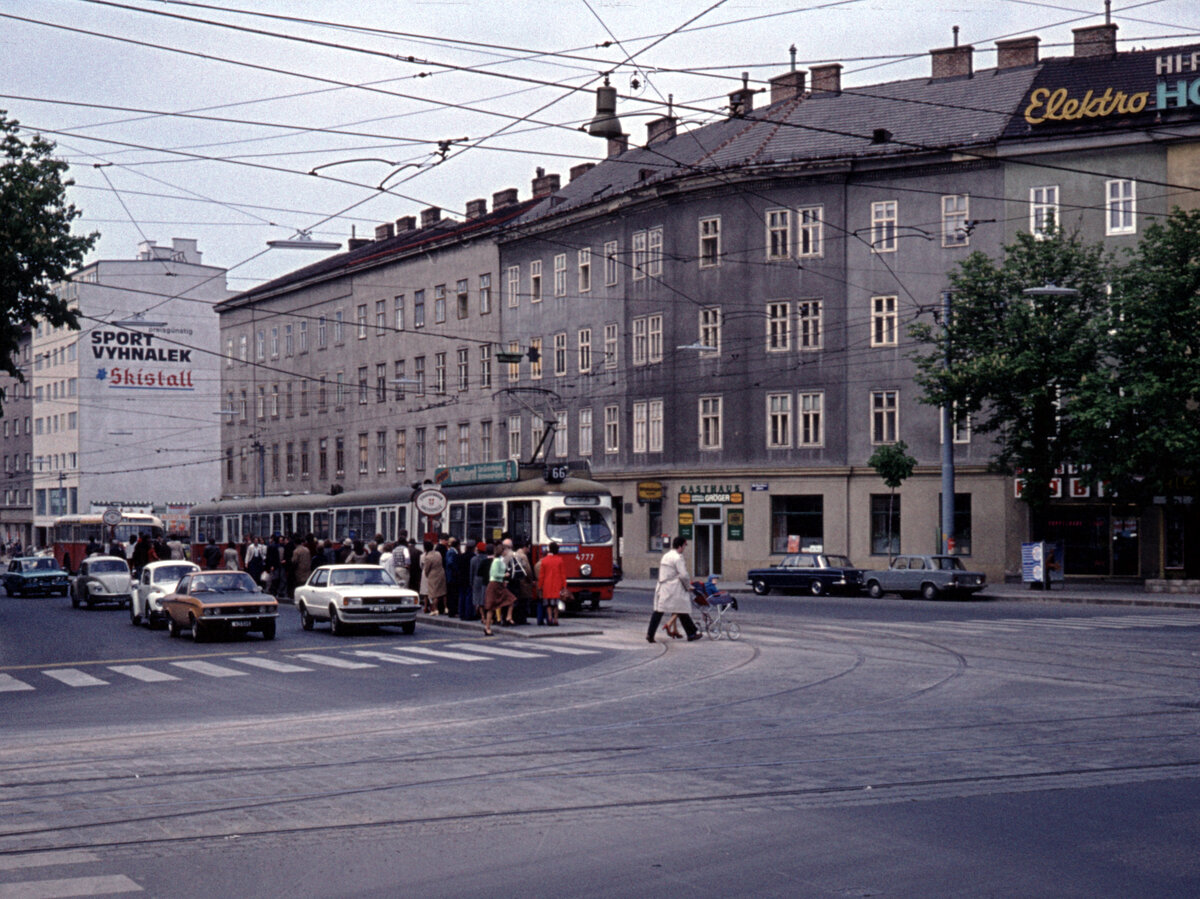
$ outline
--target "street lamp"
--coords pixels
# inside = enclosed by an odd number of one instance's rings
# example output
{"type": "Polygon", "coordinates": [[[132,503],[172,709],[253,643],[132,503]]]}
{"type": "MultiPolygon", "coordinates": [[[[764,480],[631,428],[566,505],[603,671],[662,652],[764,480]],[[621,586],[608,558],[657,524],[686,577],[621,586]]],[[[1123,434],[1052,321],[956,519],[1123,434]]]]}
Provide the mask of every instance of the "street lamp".
{"type": "Polygon", "coordinates": [[[271,240],[267,241],[267,247],[281,249],[328,250],[336,250],[341,248],[340,242],[330,241],[323,241],[313,238],[308,230],[298,229],[292,238],[271,240]]]}

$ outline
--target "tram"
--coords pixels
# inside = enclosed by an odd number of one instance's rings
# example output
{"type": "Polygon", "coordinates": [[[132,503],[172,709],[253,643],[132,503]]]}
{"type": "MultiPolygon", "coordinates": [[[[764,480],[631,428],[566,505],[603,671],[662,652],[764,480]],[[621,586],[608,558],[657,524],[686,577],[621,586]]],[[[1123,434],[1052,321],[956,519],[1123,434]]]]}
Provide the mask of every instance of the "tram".
{"type": "Polygon", "coordinates": [[[394,541],[402,530],[421,541],[445,532],[458,539],[463,546],[498,541],[504,533],[530,545],[534,564],[552,540],[560,544],[559,554],[566,561],[569,607],[580,608],[585,602],[598,609],[602,600],[610,600],[619,575],[612,497],[607,487],[584,476],[590,472],[567,466],[522,465],[512,460],[438,469],[433,480],[417,484],[329,494],[288,495],[225,499],[191,507],[192,559],[200,560],[205,545],[210,541],[221,547],[242,543],[253,536],[268,538],[275,534],[305,536],[336,542],[348,539],[394,541]],[[432,507],[417,500],[432,493],[441,494],[432,507]]]}
{"type": "Polygon", "coordinates": [[[144,534],[157,541],[164,537],[164,524],[161,518],[151,514],[139,512],[123,512],[120,523],[112,527],[103,524],[101,513],[62,516],[56,519],[52,528],[53,555],[63,568],[71,574],[86,555],[86,547],[92,543],[98,543],[107,548],[112,541],[116,540],[127,546],[144,534]]]}

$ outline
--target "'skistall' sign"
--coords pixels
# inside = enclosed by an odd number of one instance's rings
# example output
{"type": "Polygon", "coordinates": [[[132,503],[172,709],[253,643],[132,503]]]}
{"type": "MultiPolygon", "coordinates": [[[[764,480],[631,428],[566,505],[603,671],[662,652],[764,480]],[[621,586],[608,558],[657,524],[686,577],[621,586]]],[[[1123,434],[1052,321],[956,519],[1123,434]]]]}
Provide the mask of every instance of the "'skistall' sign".
{"type": "Polygon", "coordinates": [[[99,330],[92,331],[90,348],[94,359],[100,362],[95,377],[109,388],[155,390],[191,391],[195,389],[192,365],[192,349],[166,345],[152,333],[123,329],[99,330]]]}

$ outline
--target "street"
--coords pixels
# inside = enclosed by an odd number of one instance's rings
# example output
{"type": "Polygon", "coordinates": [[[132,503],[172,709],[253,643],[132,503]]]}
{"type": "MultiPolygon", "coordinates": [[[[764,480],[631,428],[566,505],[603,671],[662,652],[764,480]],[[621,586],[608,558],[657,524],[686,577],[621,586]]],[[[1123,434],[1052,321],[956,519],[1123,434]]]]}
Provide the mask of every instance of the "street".
{"type": "Polygon", "coordinates": [[[611,608],[564,621],[561,635],[533,627],[499,631],[495,639],[419,621],[416,634],[303,632],[292,608],[282,607],[278,640],[247,638],[198,646],[130,625],[125,610],[72,610],[66,599],[0,599],[0,898],[73,895],[234,896],[678,895],[683,896],[1193,896],[1200,892],[1197,669],[1200,610],[1018,602],[985,598],[967,603],[775,596],[740,601],[741,640],[645,640],[648,594],[623,588],[611,608]]]}

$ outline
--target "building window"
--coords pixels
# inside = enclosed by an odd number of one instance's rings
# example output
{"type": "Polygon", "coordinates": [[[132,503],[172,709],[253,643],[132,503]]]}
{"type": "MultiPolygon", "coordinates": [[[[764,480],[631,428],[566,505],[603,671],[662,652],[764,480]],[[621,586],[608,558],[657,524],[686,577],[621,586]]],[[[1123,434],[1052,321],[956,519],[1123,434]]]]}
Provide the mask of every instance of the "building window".
{"type": "Polygon", "coordinates": [[[300,382],[300,416],[307,416],[309,413],[309,383],[307,379],[300,382]]]}
{"type": "Polygon", "coordinates": [[[646,266],[646,274],[653,277],[661,277],[663,270],[663,227],[650,229],[647,233],[646,266]]]}
{"type": "Polygon", "coordinates": [[[541,260],[534,260],[530,262],[530,300],[535,303],[542,301],[542,264],[541,260]]]}
{"type": "Polygon", "coordinates": [[[871,392],[871,438],[873,444],[882,444],[895,443],[898,438],[898,390],[877,390],[871,392]]]}
{"type": "Polygon", "coordinates": [[[798,400],[799,412],[799,436],[798,445],[806,447],[818,447],[823,445],[823,392],[818,392],[799,394],[798,400]]]}
{"type": "Polygon", "coordinates": [[[519,266],[510,266],[507,270],[507,300],[508,306],[514,308],[519,305],[520,285],[520,270],[519,266]]]}
{"type": "Polygon", "coordinates": [[[509,415],[507,427],[508,445],[508,457],[514,459],[520,459],[521,455],[521,415],[509,415]]]}
{"type": "Polygon", "coordinates": [[[661,453],[663,449],[663,400],[650,400],[649,404],[648,415],[649,422],[648,427],[648,451],[652,453],[661,453]]]}
{"type": "Polygon", "coordinates": [[[632,232],[631,243],[632,280],[636,281],[645,279],[646,273],[647,232],[643,230],[632,232]]]}
{"type": "Polygon", "coordinates": [[[722,443],[722,397],[718,396],[700,397],[699,404],[699,449],[704,450],[720,450],[722,443]]]}
{"type": "Polygon", "coordinates": [[[393,401],[400,401],[404,399],[405,395],[404,386],[406,365],[405,360],[395,360],[393,366],[393,401]]]}
{"type": "Polygon", "coordinates": [[[618,326],[614,323],[605,324],[604,333],[604,369],[616,369],[618,362],[618,326]]]}
{"type": "Polygon", "coordinates": [[[386,300],[376,300],[375,309],[376,322],[375,331],[376,336],[383,336],[386,332],[386,318],[387,314],[386,305],[386,300]]]}
{"type": "Polygon", "coordinates": [[[358,472],[361,476],[367,474],[369,465],[368,452],[368,433],[358,433],[358,472]]]}
{"type": "Polygon", "coordinates": [[[493,455],[492,426],[492,420],[485,420],[480,422],[480,461],[492,461],[493,455]]]}
{"type": "Polygon", "coordinates": [[[819,495],[771,496],[771,538],[770,553],[779,554],[821,550],[824,546],[823,523],[823,496],[819,495]]]}
{"type": "Polygon", "coordinates": [[[395,433],[395,468],[396,472],[402,473],[406,471],[407,457],[406,431],[398,429],[395,433]]]}
{"type": "Polygon", "coordinates": [[[291,441],[287,441],[285,451],[285,474],[287,480],[294,480],[296,476],[295,453],[295,444],[291,441]]]}
{"type": "Polygon", "coordinates": [[[469,390],[469,348],[463,347],[456,351],[457,359],[458,389],[461,392],[469,390]]]}
{"type": "Polygon", "coordinates": [[[539,415],[533,415],[531,418],[531,454],[535,459],[542,449],[542,444],[545,433],[545,421],[543,417],[539,415]]]}
{"type": "Polygon", "coordinates": [[[434,371],[435,379],[434,392],[438,395],[443,395],[446,393],[447,379],[447,352],[440,352],[435,354],[435,367],[434,371]]]}
{"type": "Polygon", "coordinates": [[[542,354],[543,342],[541,337],[530,338],[529,346],[530,368],[530,378],[534,380],[541,380],[543,372],[543,361],[542,354]]]}
{"type": "Polygon", "coordinates": [[[604,408],[604,433],[605,453],[610,454],[619,453],[619,407],[615,405],[609,405],[604,408]]]}
{"type": "Polygon", "coordinates": [[[435,323],[445,323],[447,314],[446,303],[446,288],[444,284],[442,285],[436,285],[434,289],[434,317],[435,323]]]}
{"type": "Polygon", "coordinates": [[[590,328],[579,329],[578,336],[578,369],[580,373],[587,373],[591,371],[592,360],[591,355],[591,337],[592,333],[590,328]]]}
{"type": "Polygon", "coordinates": [[[721,315],[719,307],[705,307],[699,311],[699,334],[700,344],[708,349],[701,351],[700,355],[704,357],[719,356],[721,347],[721,315]]]}
{"type": "Polygon", "coordinates": [[[469,300],[468,279],[459,279],[456,283],[456,313],[458,319],[466,319],[469,315],[469,300]]]}
{"type": "Polygon", "coordinates": [[[326,375],[322,374],[319,379],[318,386],[318,412],[327,412],[327,382],[326,375]]]}
{"type": "Polygon", "coordinates": [[[417,396],[424,396],[426,392],[426,385],[425,381],[426,373],[426,360],[424,356],[418,356],[414,358],[414,377],[416,390],[415,391],[417,396]]]}
{"type": "Polygon", "coordinates": [[[279,327],[277,326],[271,328],[270,344],[271,350],[271,359],[278,359],[280,356],[280,338],[279,327]]]}
{"type": "Polygon", "coordinates": [[[560,458],[565,458],[568,454],[568,445],[569,429],[568,413],[564,410],[560,410],[555,413],[556,419],[555,425],[554,446],[555,455],[560,458]]]}
{"type": "MultiPolygon", "coordinates": [[[[972,495],[956,493],[954,499],[954,547],[952,551],[954,555],[971,555],[972,537],[972,495]]],[[[939,515],[939,528],[943,527],[943,522],[941,508],[941,500],[942,494],[939,493],[938,503],[939,515]]]]}
{"type": "Polygon", "coordinates": [[[655,314],[647,317],[648,359],[650,363],[662,362],[663,357],[663,314],[655,314]]]}
{"type": "Polygon", "coordinates": [[[492,308],[491,277],[490,273],[479,274],[478,281],[480,315],[490,314],[492,308]]]}
{"type": "Polygon", "coordinates": [[[790,349],[790,318],[791,308],[789,302],[774,302],[767,305],[766,316],[767,338],[767,352],[783,352],[790,349]]]}
{"type": "Polygon", "coordinates": [[[425,289],[414,290],[413,317],[413,324],[414,328],[421,328],[425,326],[425,289]]]}
{"type": "Polygon", "coordinates": [[[790,448],[792,443],[792,395],[786,394],[768,394],[766,398],[767,402],[767,447],[772,449],[785,448],[790,448]]]}
{"type": "Polygon", "coordinates": [[[309,480],[310,476],[309,441],[303,439],[300,443],[300,476],[301,480],[309,480]]]}
{"type": "Polygon", "coordinates": [[[648,403],[644,401],[633,402],[632,409],[632,452],[636,454],[647,452],[648,438],[648,403]]]}
{"type": "Polygon", "coordinates": [[[605,282],[607,286],[614,286],[618,284],[618,261],[617,257],[618,249],[618,241],[606,241],[603,246],[605,274],[605,282]]]}
{"type": "Polygon", "coordinates": [[[318,349],[324,349],[328,346],[327,339],[327,319],[325,315],[318,316],[317,339],[318,349]]]}
{"type": "Polygon", "coordinates": [[[876,253],[893,252],[897,249],[896,233],[898,217],[898,201],[879,201],[871,203],[871,241],[872,251],[876,253]]]}
{"type": "Polygon", "coordinates": [[[554,371],[556,376],[561,377],[567,375],[567,334],[563,332],[553,335],[554,371]]]}
{"type": "Polygon", "coordinates": [[[320,480],[328,480],[328,438],[320,438],[318,442],[318,454],[317,458],[318,466],[318,476],[320,480]]]}
{"type": "Polygon", "coordinates": [[[375,398],[377,403],[381,403],[386,402],[387,396],[387,368],[386,363],[377,363],[375,367],[376,384],[375,393],[375,398]]]}
{"type": "Polygon", "coordinates": [[[803,351],[818,350],[822,348],[823,334],[822,311],[822,302],[818,300],[806,300],[797,302],[797,338],[798,348],[803,351]]]}
{"type": "Polygon", "coordinates": [[[965,194],[942,196],[942,247],[952,247],[967,246],[969,242],[969,229],[968,225],[969,205],[969,197],[965,194]]]}
{"type": "Polygon", "coordinates": [[[790,235],[791,217],[790,211],[786,209],[777,209],[767,211],[766,224],[766,241],[767,259],[776,260],[789,258],[791,254],[791,239],[790,235]]]}
{"type": "MultiPolygon", "coordinates": [[[[971,440],[971,418],[970,413],[960,409],[956,400],[952,405],[951,416],[953,423],[953,434],[952,439],[954,444],[969,444],[971,440]]],[[[945,431],[944,424],[939,414],[939,443],[945,443],[945,431]]]]}
{"type": "Polygon", "coordinates": [[[578,251],[578,289],[580,293],[588,293],[591,289],[591,248],[583,248],[578,251]]]}
{"type": "Polygon", "coordinates": [[[647,321],[645,317],[637,317],[632,320],[632,342],[631,363],[636,366],[645,365],[648,360],[648,344],[647,321]]]}
{"type": "Polygon", "coordinates": [[[567,292],[567,268],[566,253],[554,255],[554,295],[557,297],[565,297],[567,292]]]}
{"type": "Polygon", "coordinates": [[[298,326],[298,350],[300,354],[306,354],[308,351],[308,321],[301,321],[298,326]]]}
{"type": "Polygon", "coordinates": [[[256,336],[256,360],[260,362],[265,361],[266,356],[265,333],[263,330],[258,330],[256,336]]]}
{"type": "Polygon", "coordinates": [[[256,406],[256,418],[259,420],[264,420],[266,416],[265,387],[257,387],[256,406]]]}
{"type": "Polygon", "coordinates": [[[356,311],[356,338],[362,340],[367,338],[367,304],[358,304],[356,311]]]}
{"type": "Polygon", "coordinates": [[[489,343],[480,346],[480,388],[484,390],[491,389],[492,383],[492,347],[489,343]]]}
{"type": "Polygon", "coordinates": [[[1053,185],[1030,188],[1030,232],[1035,238],[1042,239],[1057,225],[1059,212],[1058,205],[1058,185],[1053,185]]]}
{"type": "Polygon", "coordinates": [[[871,508],[871,554],[876,555],[893,555],[900,552],[901,521],[901,496],[890,493],[888,494],[872,494],[870,498],[871,508]]]}
{"type": "Polygon", "coordinates": [[[701,268],[714,267],[719,265],[721,254],[721,245],[720,216],[699,219],[699,264],[701,268]]]}
{"type": "Polygon", "coordinates": [[[280,444],[274,443],[271,448],[271,460],[272,480],[276,482],[280,480],[281,467],[280,462],[280,444]]]}
{"type": "Polygon", "coordinates": [[[1128,179],[1106,181],[1106,235],[1129,234],[1136,232],[1136,182],[1128,179]]]}
{"type": "Polygon", "coordinates": [[[358,367],[358,404],[365,405],[368,401],[368,370],[366,366],[358,367]]]}
{"type": "MultiPolygon", "coordinates": [[[[519,378],[519,362],[508,362],[508,379],[510,383],[518,382],[519,378]]],[[[521,354],[519,342],[515,341],[510,341],[508,347],[507,353],[516,356],[520,356],[521,354]]]]}
{"type": "Polygon", "coordinates": [[[896,346],[898,339],[898,327],[897,296],[892,296],[872,297],[871,318],[871,346],[875,347],[884,346],[896,346]]]}
{"type": "Polygon", "coordinates": [[[343,311],[339,309],[335,311],[334,320],[334,325],[333,334],[334,344],[341,346],[344,342],[344,328],[343,311]]]}
{"type": "Polygon", "coordinates": [[[248,336],[244,334],[239,336],[239,358],[242,363],[246,363],[248,360],[248,336]]]}
{"type": "Polygon", "coordinates": [[[414,454],[414,469],[417,471],[424,471],[426,466],[426,428],[420,427],[415,429],[414,454]]]}
{"type": "Polygon", "coordinates": [[[400,332],[405,330],[405,295],[396,295],[393,304],[394,326],[396,331],[400,332]]]}
{"type": "Polygon", "coordinates": [[[225,368],[231,368],[234,360],[234,342],[232,337],[226,339],[226,351],[225,353],[226,359],[225,368]]]}

